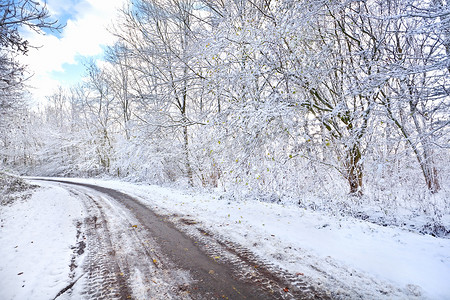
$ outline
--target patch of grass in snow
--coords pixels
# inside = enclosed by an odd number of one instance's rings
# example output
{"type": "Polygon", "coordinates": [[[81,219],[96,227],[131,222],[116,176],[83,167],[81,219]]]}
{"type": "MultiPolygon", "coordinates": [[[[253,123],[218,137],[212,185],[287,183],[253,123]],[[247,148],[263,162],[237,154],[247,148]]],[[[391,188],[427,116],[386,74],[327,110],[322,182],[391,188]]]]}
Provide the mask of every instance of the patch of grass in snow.
{"type": "Polygon", "coordinates": [[[4,206],[13,204],[16,200],[25,200],[30,197],[31,194],[30,191],[38,187],[35,185],[31,185],[27,183],[22,179],[18,177],[9,175],[4,173],[0,172],[0,205],[4,206]]]}

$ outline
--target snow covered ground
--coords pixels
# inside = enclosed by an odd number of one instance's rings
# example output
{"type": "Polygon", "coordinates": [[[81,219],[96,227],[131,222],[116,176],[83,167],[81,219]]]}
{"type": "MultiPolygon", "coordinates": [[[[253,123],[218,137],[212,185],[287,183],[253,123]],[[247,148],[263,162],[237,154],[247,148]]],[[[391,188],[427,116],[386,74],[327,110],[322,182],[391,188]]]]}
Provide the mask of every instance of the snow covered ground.
{"type": "MultiPolygon", "coordinates": [[[[217,235],[235,242],[252,251],[262,259],[297,275],[319,283],[327,290],[341,289],[343,299],[357,295],[367,298],[385,294],[387,299],[450,299],[450,240],[417,234],[396,228],[384,227],[348,217],[337,217],[296,207],[261,202],[251,199],[237,199],[230,201],[217,195],[184,191],[163,187],[94,179],[70,179],[77,182],[89,183],[116,189],[136,197],[160,214],[170,215],[175,214],[198,221],[200,226],[217,235]]],[[[47,299],[67,284],[67,278],[76,232],[74,220],[83,214],[80,204],[61,188],[47,188],[36,192],[28,201],[1,208],[0,255],[2,262],[0,266],[0,290],[6,291],[4,299],[47,299]]]]}
{"type": "Polygon", "coordinates": [[[29,199],[20,199],[9,205],[0,207],[0,298],[5,300],[14,299],[20,300],[25,299],[54,299],[57,295],[71,280],[71,274],[70,265],[74,256],[73,247],[76,243],[77,228],[75,220],[81,218],[84,212],[80,202],[64,189],[56,186],[43,184],[43,187],[35,190],[29,199]]]}
{"type": "MultiPolygon", "coordinates": [[[[382,281],[377,286],[384,283],[387,295],[391,299],[392,293],[404,298],[413,297],[435,299],[450,299],[450,240],[421,235],[393,228],[383,227],[351,218],[338,219],[334,216],[326,215],[292,206],[264,203],[258,201],[241,199],[232,202],[209,194],[190,194],[172,189],[155,186],[139,185],[112,181],[90,180],[90,182],[107,187],[115,188],[144,200],[156,210],[166,214],[174,213],[189,216],[201,222],[207,228],[250,249],[265,260],[275,263],[295,274],[301,273],[319,280],[333,280],[347,282],[349,291],[359,291],[366,288],[370,296],[375,281],[382,281]],[[329,275],[325,277],[322,271],[329,275]]],[[[327,282],[331,287],[334,282],[327,282]]]]}

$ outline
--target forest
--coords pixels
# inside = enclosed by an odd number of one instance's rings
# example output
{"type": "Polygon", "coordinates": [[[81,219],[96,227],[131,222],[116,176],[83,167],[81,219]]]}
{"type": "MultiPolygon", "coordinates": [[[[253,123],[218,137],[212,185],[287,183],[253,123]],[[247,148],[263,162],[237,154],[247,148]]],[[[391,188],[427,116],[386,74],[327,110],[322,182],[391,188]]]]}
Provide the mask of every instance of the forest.
{"type": "MultiPolygon", "coordinates": [[[[380,224],[404,225],[405,219],[418,226],[414,218],[427,218],[418,231],[447,236],[450,230],[450,178],[450,3],[446,0],[216,0],[132,0],[117,13],[117,18],[109,28],[118,41],[106,49],[101,61],[86,61],[86,74],[82,82],[70,88],[55,87],[55,91],[45,104],[31,105],[24,69],[17,61],[17,57],[26,53],[28,46],[6,12],[0,19],[0,170],[26,175],[73,177],[113,177],[127,181],[219,191],[229,198],[256,198],[267,202],[296,203],[303,208],[348,214],[380,224]]],[[[26,25],[38,30],[56,25],[38,18],[26,25]]]]}

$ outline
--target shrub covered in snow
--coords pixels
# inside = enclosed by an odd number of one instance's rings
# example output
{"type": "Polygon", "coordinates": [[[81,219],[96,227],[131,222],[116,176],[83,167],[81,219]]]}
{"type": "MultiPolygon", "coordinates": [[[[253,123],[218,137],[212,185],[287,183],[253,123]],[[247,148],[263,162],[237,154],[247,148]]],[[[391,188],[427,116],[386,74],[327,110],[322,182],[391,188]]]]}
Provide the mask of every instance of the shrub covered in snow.
{"type": "Polygon", "coordinates": [[[18,177],[10,175],[0,172],[0,205],[7,205],[11,204],[15,201],[21,199],[26,199],[31,195],[30,191],[36,188],[38,186],[28,184],[22,179],[18,177]]]}

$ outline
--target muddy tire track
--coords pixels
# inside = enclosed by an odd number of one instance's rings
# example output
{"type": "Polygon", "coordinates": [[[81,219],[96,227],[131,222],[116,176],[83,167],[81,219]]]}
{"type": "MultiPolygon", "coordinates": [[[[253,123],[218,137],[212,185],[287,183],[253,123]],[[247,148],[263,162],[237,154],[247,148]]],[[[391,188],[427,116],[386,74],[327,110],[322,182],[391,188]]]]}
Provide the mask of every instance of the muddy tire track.
{"type": "Polygon", "coordinates": [[[199,246],[208,255],[213,259],[221,263],[233,266],[234,274],[240,280],[251,283],[270,294],[272,299],[332,299],[331,293],[324,292],[319,287],[314,285],[309,279],[302,274],[293,274],[274,265],[258,257],[250,250],[230,241],[219,235],[213,233],[197,225],[195,221],[184,217],[180,219],[177,215],[173,215],[171,219],[178,228],[189,235],[192,239],[196,240],[199,246]]]}
{"type": "Polygon", "coordinates": [[[120,266],[115,258],[115,251],[112,246],[109,233],[106,227],[106,221],[102,218],[100,222],[97,222],[96,218],[86,218],[86,224],[90,225],[86,233],[89,237],[88,252],[87,260],[84,267],[87,269],[86,290],[86,296],[90,299],[124,299],[130,296],[131,292],[127,284],[125,274],[128,274],[127,270],[120,266]]]}
{"type": "MultiPolygon", "coordinates": [[[[77,254],[82,255],[86,250],[87,254],[82,266],[84,275],[84,289],[83,296],[87,299],[127,299],[131,295],[131,291],[128,286],[126,277],[124,275],[128,273],[124,267],[119,265],[115,255],[115,251],[111,241],[111,235],[108,228],[108,222],[100,204],[91,197],[74,190],[70,188],[70,192],[82,200],[88,215],[78,226],[83,232],[84,240],[79,241],[77,245],[77,254]]],[[[77,235],[82,233],[79,230],[77,235]]]]}

